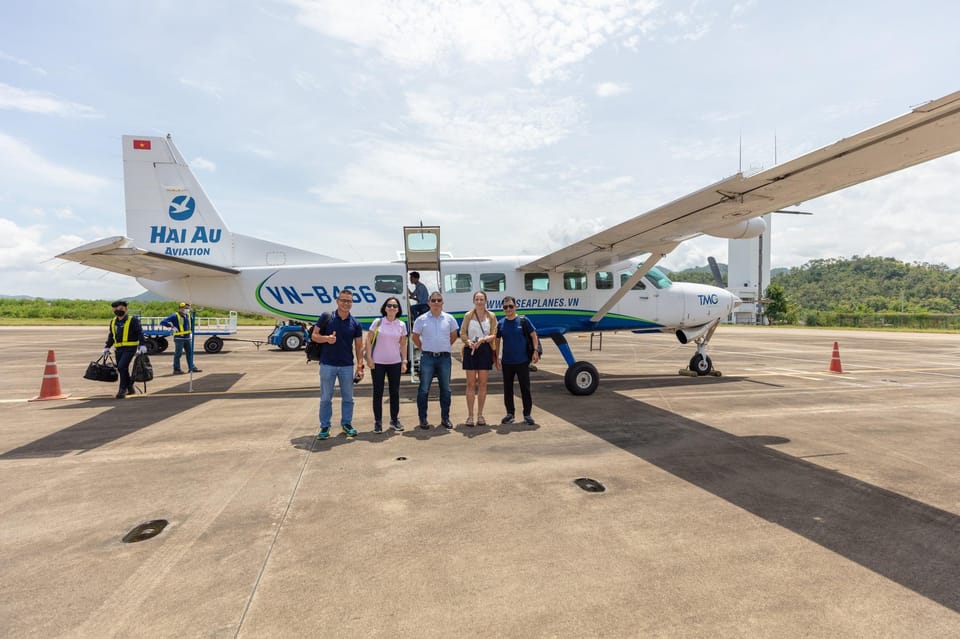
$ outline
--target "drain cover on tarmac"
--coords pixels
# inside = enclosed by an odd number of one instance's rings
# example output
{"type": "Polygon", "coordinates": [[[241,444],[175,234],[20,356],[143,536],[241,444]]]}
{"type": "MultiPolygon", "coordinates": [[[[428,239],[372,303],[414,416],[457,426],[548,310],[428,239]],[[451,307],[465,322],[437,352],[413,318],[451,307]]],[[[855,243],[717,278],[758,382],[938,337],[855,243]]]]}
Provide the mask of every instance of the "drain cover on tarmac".
{"type": "Polygon", "coordinates": [[[588,492],[604,492],[605,488],[601,483],[593,479],[587,478],[579,478],[573,481],[577,485],[582,489],[588,492]]]}
{"type": "Polygon", "coordinates": [[[146,522],[139,525],[134,528],[123,537],[122,541],[125,543],[133,543],[149,539],[159,534],[167,525],[168,521],[163,519],[159,519],[146,522]]]}

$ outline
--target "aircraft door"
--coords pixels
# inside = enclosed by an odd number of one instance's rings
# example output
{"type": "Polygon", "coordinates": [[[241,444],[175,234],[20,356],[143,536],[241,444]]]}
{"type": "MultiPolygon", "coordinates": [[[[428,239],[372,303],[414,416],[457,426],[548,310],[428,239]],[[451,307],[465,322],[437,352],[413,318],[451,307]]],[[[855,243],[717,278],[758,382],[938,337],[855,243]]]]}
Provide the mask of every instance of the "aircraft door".
{"type": "MultiPolygon", "coordinates": [[[[653,286],[646,277],[642,277],[633,287],[623,300],[627,306],[624,310],[627,314],[634,315],[649,321],[658,322],[660,314],[660,291],[653,286]]],[[[634,273],[630,271],[620,272],[620,281],[621,287],[634,273]]]]}
{"type": "MultiPolygon", "coordinates": [[[[440,259],[440,230],[438,226],[421,226],[403,227],[404,239],[404,260],[408,279],[411,272],[418,272],[422,283],[430,289],[440,290],[442,279],[440,259]]],[[[412,335],[413,323],[418,315],[429,310],[408,295],[407,300],[408,333],[412,335]]],[[[409,350],[410,372],[413,380],[417,381],[419,370],[419,354],[411,339],[408,340],[409,350]]]]}

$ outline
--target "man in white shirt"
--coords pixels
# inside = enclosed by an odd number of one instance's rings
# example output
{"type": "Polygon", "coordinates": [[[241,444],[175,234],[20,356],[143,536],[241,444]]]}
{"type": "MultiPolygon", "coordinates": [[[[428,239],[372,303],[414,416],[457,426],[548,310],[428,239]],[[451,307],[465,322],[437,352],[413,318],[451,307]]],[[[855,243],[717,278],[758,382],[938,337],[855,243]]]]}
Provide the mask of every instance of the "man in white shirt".
{"type": "Polygon", "coordinates": [[[429,295],[428,302],[430,310],[415,319],[412,338],[421,353],[420,366],[420,379],[417,397],[417,402],[420,428],[429,430],[430,426],[427,420],[427,408],[429,392],[433,377],[437,377],[440,389],[441,425],[448,430],[454,428],[450,418],[451,396],[450,384],[451,376],[451,345],[457,341],[458,327],[456,319],[451,315],[443,311],[443,298],[439,292],[434,292],[429,295]]]}

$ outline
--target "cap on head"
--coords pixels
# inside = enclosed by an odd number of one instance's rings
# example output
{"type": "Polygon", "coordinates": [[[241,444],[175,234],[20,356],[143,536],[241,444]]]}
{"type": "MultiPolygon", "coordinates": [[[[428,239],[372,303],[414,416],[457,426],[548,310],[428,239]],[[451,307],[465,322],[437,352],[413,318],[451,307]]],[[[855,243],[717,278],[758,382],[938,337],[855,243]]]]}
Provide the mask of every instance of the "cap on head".
{"type": "Polygon", "coordinates": [[[180,302],[179,304],[179,308],[183,309],[184,308],[189,308],[190,306],[190,304],[186,302],[180,302]]]}
{"type": "Polygon", "coordinates": [[[111,305],[112,308],[116,308],[121,306],[126,307],[128,306],[128,302],[125,300],[116,300],[118,301],[114,301],[111,305]]]}

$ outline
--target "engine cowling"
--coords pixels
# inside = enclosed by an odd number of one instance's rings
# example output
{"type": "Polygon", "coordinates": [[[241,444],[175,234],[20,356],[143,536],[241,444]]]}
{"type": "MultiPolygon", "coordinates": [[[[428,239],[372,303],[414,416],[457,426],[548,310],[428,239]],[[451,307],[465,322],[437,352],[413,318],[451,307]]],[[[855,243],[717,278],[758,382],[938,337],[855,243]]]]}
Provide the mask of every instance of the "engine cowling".
{"type": "Polygon", "coordinates": [[[686,344],[697,339],[705,334],[715,322],[707,322],[709,323],[694,327],[677,329],[675,334],[681,344],[686,344]]]}
{"type": "Polygon", "coordinates": [[[743,220],[732,224],[713,228],[704,231],[705,234],[719,238],[732,239],[748,239],[756,237],[763,233],[767,227],[766,223],[762,217],[756,217],[747,220],[743,220]]]}

